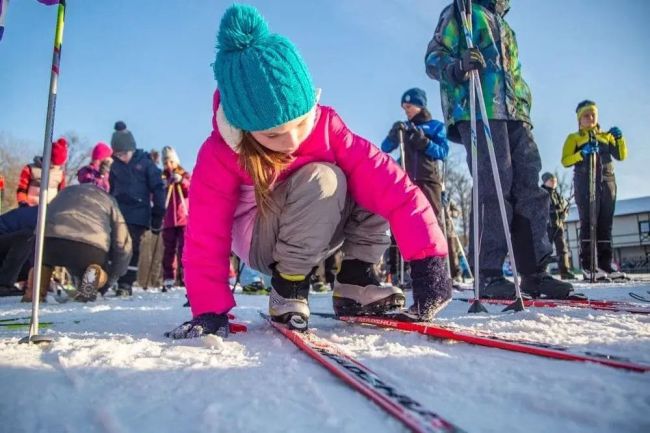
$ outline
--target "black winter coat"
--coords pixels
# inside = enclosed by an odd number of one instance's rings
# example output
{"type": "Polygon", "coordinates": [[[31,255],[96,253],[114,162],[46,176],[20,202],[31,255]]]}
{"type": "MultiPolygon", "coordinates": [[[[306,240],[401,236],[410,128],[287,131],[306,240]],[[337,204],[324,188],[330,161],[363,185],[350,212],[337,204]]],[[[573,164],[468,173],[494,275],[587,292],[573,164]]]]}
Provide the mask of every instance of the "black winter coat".
{"type": "Polygon", "coordinates": [[[142,226],[148,228],[161,228],[165,209],[165,194],[161,171],[154,163],[147,152],[137,149],[128,164],[114,157],[114,161],[111,167],[110,176],[110,193],[114,196],[125,219],[128,224],[142,226]]]}

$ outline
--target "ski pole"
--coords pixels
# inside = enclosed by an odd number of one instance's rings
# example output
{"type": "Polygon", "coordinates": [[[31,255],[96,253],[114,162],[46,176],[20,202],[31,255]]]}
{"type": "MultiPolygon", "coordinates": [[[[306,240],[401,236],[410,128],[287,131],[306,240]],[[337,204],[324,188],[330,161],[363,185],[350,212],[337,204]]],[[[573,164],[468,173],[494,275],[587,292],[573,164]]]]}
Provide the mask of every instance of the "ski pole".
{"type": "Polygon", "coordinates": [[[44,245],[44,236],[46,213],[48,198],[49,173],[51,164],[52,139],[58,83],[59,70],[65,17],[65,0],[59,0],[53,51],[48,102],[44,138],[42,161],[41,185],[46,187],[41,187],[39,193],[39,200],[34,257],[33,294],[32,305],[32,315],[30,323],[29,335],[21,339],[18,343],[29,343],[52,342],[51,338],[38,335],[39,323],[40,284],[42,277],[42,264],[44,245]]]}
{"type": "MultiPolygon", "coordinates": [[[[405,164],[405,152],[404,147],[403,132],[401,127],[398,132],[399,143],[400,151],[400,162],[402,170],[406,171],[405,164]]],[[[405,265],[403,256],[400,251],[398,246],[396,245],[398,251],[400,256],[400,288],[403,288],[405,279],[404,280],[405,265]]]]}
{"type": "MultiPolygon", "coordinates": [[[[145,283],[144,290],[148,290],[150,282],[152,278],[152,274],[157,252],[159,245],[161,234],[154,234],[155,238],[151,258],[149,269],[146,275],[146,279],[145,283]]],[[[170,201],[173,190],[173,184],[169,184],[165,204],[165,213],[170,201]]]]}
{"type": "MultiPolygon", "coordinates": [[[[478,192],[479,188],[478,155],[476,109],[475,105],[476,99],[475,78],[474,74],[471,74],[469,88],[470,110],[471,157],[472,173],[472,179],[473,183],[472,190],[473,253],[474,263],[474,294],[475,300],[467,312],[472,313],[487,312],[487,309],[480,303],[480,248],[479,243],[480,239],[479,220],[479,199],[478,192]]],[[[471,25],[471,21],[472,12],[470,0],[469,8],[465,8],[464,0],[458,0],[459,4],[461,19],[468,48],[472,46],[471,25]]]]}
{"type": "MultiPolygon", "coordinates": [[[[442,227],[441,227],[445,240],[449,239],[448,238],[446,218],[446,205],[443,199],[443,194],[446,195],[444,190],[445,180],[445,164],[444,160],[437,160],[436,163],[437,163],[440,174],[441,183],[443,187],[440,198],[440,206],[441,204],[440,213],[441,217],[440,220],[442,227]]],[[[448,255],[445,261],[448,274],[451,277],[450,259],[448,255]]]]}
{"type": "Polygon", "coordinates": [[[177,191],[181,201],[181,205],[184,211],[186,216],[189,215],[187,204],[184,196],[183,195],[182,188],[180,184],[176,184],[177,188],[177,191]]]}
{"type": "MultiPolygon", "coordinates": [[[[455,225],[452,218],[449,218],[449,219],[453,233],[452,236],[455,241],[456,241],[460,251],[462,257],[465,261],[467,264],[468,262],[462,243],[456,233],[456,230],[455,225]]],[[[470,275],[470,278],[474,278],[474,277],[472,273],[471,268],[468,267],[468,271],[470,275]]]]}
{"type": "MultiPolygon", "coordinates": [[[[508,310],[520,311],[525,310],[520,288],[518,275],[508,220],[507,217],[501,182],[489,122],[485,105],[485,101],[481,85],[480,77],[477,70],[470,71],[470,90],[474,88],[476,92],[476,96],[478,100],[482,123],[490,160],[494,184],[497,194],[504,234],[506,241],[511,264],[515,288],[516,299],[513,303],[506,307],[503,311],[510,311],[508,310]]],[[[460,16],[462,21],[462,25],[466,40],[467,48],[470,49],[474,47],[471,34],[469,29],[468,18],[463,0],[458,0],[461,10],[460,16]]],[[[471,2],[470,0],[469,15],[471,21],[471,2]]],[[[470,92],[470,104],[474,101],[470,92]]],[[[478,269],[475,269],[475,276],[478,276],[478,269]]],[[[479,288],[476,284],[474,288],[479,288]]],[[[473,174],[477,174],[476,170],[473,174]]]]}
{"type": "MultiPolygon", "coordinates": [[[[597,228],[596,215],[597,211],[596,206],[596,176],[597,154],[593,151],[590,155],[589,176],[590,180],[589,189],[589,213],[590,223],[589,227],[590,233],[590,282],[595,283],[596,254],[596,232],[597,228]]],[[[590,134],[590,144],[596,141],[592,131],[590,134]]]]}

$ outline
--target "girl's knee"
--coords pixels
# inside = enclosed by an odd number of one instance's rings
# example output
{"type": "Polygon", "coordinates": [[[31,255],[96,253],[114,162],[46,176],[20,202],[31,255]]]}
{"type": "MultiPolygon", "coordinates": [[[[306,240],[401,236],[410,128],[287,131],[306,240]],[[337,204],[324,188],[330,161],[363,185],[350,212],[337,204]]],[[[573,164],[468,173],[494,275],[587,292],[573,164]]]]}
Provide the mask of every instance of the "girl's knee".
{"type": "Polygon", "coordinates": [[[292,184],[296,187],[303,187],[308,189],[321,198],[325,198],[337,196],[345,196],[347,192],[347,180],[342,170],[337,166],[333,164],[317,162],[308,164],[299,169],[291,178],[292,184]]]}

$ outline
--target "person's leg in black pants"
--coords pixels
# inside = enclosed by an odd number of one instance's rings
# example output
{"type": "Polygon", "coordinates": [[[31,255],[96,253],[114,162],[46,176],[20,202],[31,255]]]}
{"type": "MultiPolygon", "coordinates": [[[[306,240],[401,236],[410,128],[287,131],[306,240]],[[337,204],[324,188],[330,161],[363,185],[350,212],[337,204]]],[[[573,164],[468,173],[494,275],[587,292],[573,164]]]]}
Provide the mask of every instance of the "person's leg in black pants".
{"type": "Polygon", "coordinates": [[[28,259],[34,248],[34,235],[32,230],[24,230],[0,236],[0,295],[5,292],[8,296],[17,294],[15,291],[14,286],[24,264],[28,259]]]}
{"type": "Polygon", "coordinates": [[[128,228],[132,243],[132,256],[127,273],[118,279],[118,287],[116,291],[118,295],[124,296],[132,294],[132,286],[137,277],[140,248],[141,239],[147,229],[143,226],[128,224],[128,228]]]}

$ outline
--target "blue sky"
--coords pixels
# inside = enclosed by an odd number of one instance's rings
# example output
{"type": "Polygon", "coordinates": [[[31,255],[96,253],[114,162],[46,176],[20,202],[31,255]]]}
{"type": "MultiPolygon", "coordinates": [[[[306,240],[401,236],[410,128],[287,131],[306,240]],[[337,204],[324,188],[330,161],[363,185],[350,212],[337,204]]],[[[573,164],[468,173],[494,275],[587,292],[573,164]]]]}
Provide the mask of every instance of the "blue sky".
{"type": "MultiPolygon", "coordinates": [[[[142,149],[171,145],[178,149],[184,167],[192,168],[199,147],[211,129],[211,97],[216,84],[209,64],[214,60],[216,34],[220,17],[230,2],[211,0],[68,0],[54,135],[73,130],[92,143],[109,140],[115,120],[125,120],[142,149]]],[[[566,135],[576,129],[575,105],[585,97],[598,102],[602,127],[620,126],[629,142],[629,160],[616,164],[620,198],[650,195],[649,169],[650,165],[650,87],[647,76],[650,66],[650,43],[643,28],[650,13],[650,2],[639,0],[551,0],[547,1],[515,0],[507,18],[517,35],[524,76],[532,90],[534,131],[546,171],[559,170],[561,149],[566,135]]],[[[424,74],[423,56],[442,9],[450,1],[400,0],[384,1],[362,0],[300,1],[251,1],[267,17],[271,30],[288,36],[297,45],[310,68],[316,85],[323,89],[321,102],[335,107],[352,130],[379,144],[394,121],[404,117],[398,103],[403,90],[416,86],[426,89],[433,117],[441,118],[438,84],[424,74]]],[[[33,148],[24,156],[27,162],[42,145],[56,9],[27,0],[12,0],[7,14],[5,35],[0,43],[0,131],[33,148]]],[[[462,158],[462,147],[454,144],[452,154],[462,158]]]]}

